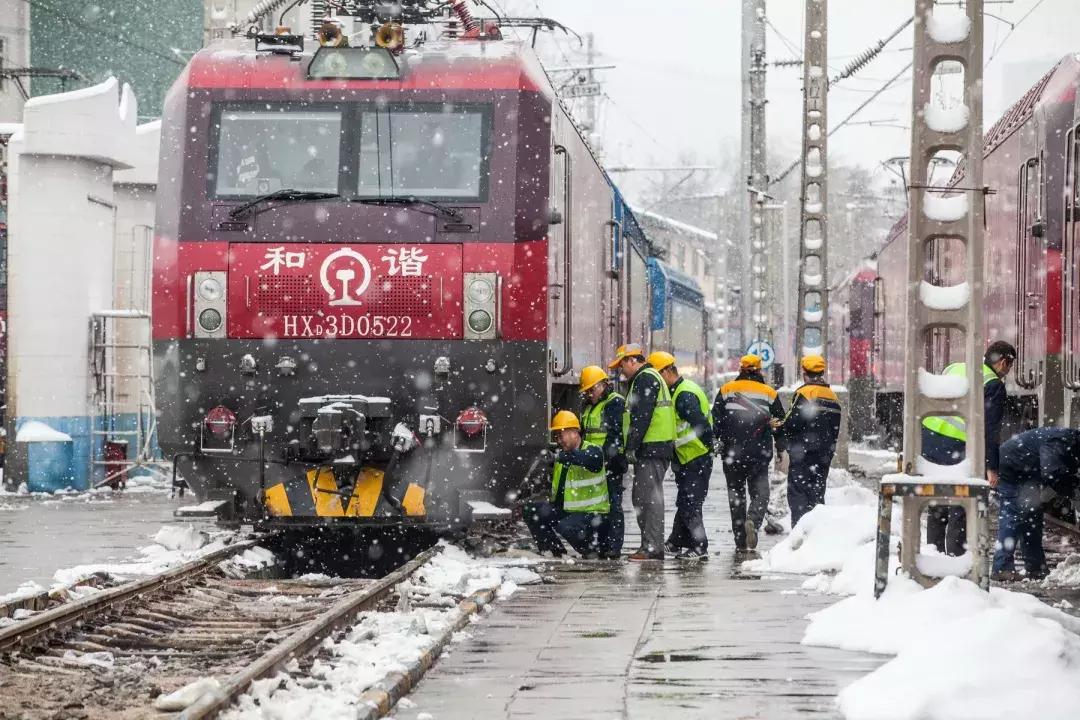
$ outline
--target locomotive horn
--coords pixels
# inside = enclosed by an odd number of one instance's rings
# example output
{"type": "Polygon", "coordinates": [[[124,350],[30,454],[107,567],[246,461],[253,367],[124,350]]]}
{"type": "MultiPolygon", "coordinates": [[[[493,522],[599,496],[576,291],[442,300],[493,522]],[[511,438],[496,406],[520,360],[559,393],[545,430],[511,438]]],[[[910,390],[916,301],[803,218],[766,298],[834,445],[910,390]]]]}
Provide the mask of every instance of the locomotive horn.
{"type": "Polygon", "coordinates": [[[381,25],[375,33],[374,40],[377,46],[391,51],[395,51],[401,48],[404,44],[404,30],[400,23],[392,22],[381,25]]]}
{"type": "Polygon", "coordinates": [[[340,25],[327,19],[320,27],[318,33],[318,39],[321,46],[336,47],[344,47],[348,45],[348,39],[344,34],[340,25]]]}

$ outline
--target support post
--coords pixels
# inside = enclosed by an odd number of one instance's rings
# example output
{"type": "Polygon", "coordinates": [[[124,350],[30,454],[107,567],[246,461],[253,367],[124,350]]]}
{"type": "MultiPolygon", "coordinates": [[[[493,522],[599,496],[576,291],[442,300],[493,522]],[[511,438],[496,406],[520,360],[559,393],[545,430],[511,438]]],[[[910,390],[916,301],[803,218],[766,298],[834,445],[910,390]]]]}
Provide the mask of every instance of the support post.
{"type": "Polygon", "coordinates": [[[826,355],[828,342],[827,189],[827,96],[828,91],[827,62],[827,0],[805,0],[804,74],[804,94],[803,111],[801,209],[798,294],[799,306],[796,327],[795,360],[810,355],[826,355]]]}
{"type": "Polygon", "coordinates": [[[767,241],[763,207],[766,201],[769,182],[766,165],[766,129],[765,125],[766,83],[765,0],[743,0],[743,133],[742,144],[743,166],[748,191],[743,203],[743,233],[749,242],[750,254],[743,257],[742,288],[743,347],[748,346],[750,341],[767,339],[768,326],[767,241]]]}

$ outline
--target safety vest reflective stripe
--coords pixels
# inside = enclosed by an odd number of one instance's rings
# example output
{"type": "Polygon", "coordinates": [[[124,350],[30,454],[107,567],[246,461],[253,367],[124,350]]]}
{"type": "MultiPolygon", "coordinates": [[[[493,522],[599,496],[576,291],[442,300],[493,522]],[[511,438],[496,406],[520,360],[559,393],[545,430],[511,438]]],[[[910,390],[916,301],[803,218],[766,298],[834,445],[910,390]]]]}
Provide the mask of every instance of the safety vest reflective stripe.
{"type": "MultiPolygon", "coordinates": [[[[923,427],[932,432],[962,442],[966,442],[967,438],[965,418],[957,416],[931,416],[923,419],[923,427]]],[[[943,370],[943,375],[962,377],[966,375],[966,363],[961,362],[951,364],[943,370]]],[[[983,364],[982,370],[984,385],[999,379],[997,373],[987,365],[983,364]]]]}
{"type": "MultiPolygon", "coordinates": [[[[709,453],[709,449],[696,434],[690,423],[680,417],[676,427],[675,450],[677,464],[684,465],[709,453]]],[[[673,400],[677,403],[679,396],[685,393],[693,396],[697,400],[703,416],[707,419],[710,415],[710,409],[708,399],[703,390],[691,380],[683,379],[676,388],[673,400]]]]}
{"type": "MultiPolygon", "coordinates": [[[[666,383],[657,371],[651,367],[647,366],[634,377],[634,383],[642,375],[648,374],[655,379],[658,387],[658,397],[647,429],[642,443],[650,443],[673,442],[676,434],[676,418],[670,393],[666,383]]],[[[630,400],[633,394],[633,382],[627,394],[627,401],[623,416],[623,441],[627,440],[630,424],[630,400]]]]}
{"type": "Polygon", "coordinates": [[[584,440],[601,446],[607,438],[607,430],[603,428],[603,418],[606,405],[614,398],[619,396],[615,393],[610,393],[599,402],[587,408],[582,415],[583,435],[584,440]]]}
{"type": "MultiPolygon", "coordinates": [[[[607,513],[610,507],[605,472],[603,467],[596,473],[578,465],[565,465],[556,461],[552,477],[552,499],[558,496],[560,479],[565,477],[563,508],[569,512],[586,512],[607,513]]],[[[580,449],[599,448],[595,443],[583,442],[580,449]]]]}

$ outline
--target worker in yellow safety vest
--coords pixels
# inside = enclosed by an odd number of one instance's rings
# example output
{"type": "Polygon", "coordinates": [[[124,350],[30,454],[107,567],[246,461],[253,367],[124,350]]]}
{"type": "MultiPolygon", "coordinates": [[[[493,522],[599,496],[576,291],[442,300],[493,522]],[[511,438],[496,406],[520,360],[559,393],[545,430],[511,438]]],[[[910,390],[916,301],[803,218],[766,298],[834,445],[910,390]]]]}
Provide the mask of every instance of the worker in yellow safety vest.
{"type": "MultiPolygon", "coordinates": [[[[1000,435],[1006,408],[1007,394],[1004,379],[1012,368],[1017,356],[1016,349],[1008,342],[999,340],[990,344],[984,354],[982,367],[984,410],[985,464],[987,478],[994,487],[998,480],[1000,435]]],[[[922,421],[922,457],[935,465],[955,465],[965,459],[967,435],[965,421],[959,417],[929,416],[922,421]]],[[[956,556],[963,555],[966,550],[966,511],[960,507],[940,506],[930,508],[927,513],[927,543],[935,545],[940,552],[956,556]]],[[[967,363],[959,362],[948,365],[944,370],[943,375],[967,378],[967,363]]]]}
{"type": "Polygon", "coordinates": [[[658,351],[648,355],[648,364],[658,371],[671,392],[676,419],[673,468],[677,490],[676,507],[672,530],[665,544],[665,551],[676,553],[677,558],[684,561],[695,562],[708,559],[708,542],[701,509],[708,491],[713,467],[712,449],[713,435],[710,419],[710,403],[703,390],[692,380],[682,377],[675,363],[675,357],[668,352],[658,351]]]}
{"type": "Polygon", "coordinates": [[[528,503],[524,509],[524,518],[537,544],[539,552],[561,557],[567,551],[560,538],[564,539],[584,558],[597,558],[596,530],[610,509],[605,475],[603,450],[600,446],[583,440],[580,422],[575,414],[566,410],[557,412],[550,425],[559,449],[555,456],[550,497],[548,502],[528,503]]]}
{"type": "Polygon", "coordinates": [[[628,463],[634,466],[633,477],[632,500],[641,534],[642,546],[628,557],[632,561],[662,560],[664,556],[664,500],[662,482],[673,457],[676,421],[670,393],[666,384],[657,371],[646,363],[644,351],[640,344],[630,343],[619,347],[609,369],[617,368],[628,383],[628,389],[622,423],[624,450],[628,463]]]}
{"type": "Polygon", "coordinates": [[[625,410],[625,399],[614,391],[611,380],[607,372],[599,366],[593,365],[582,369],[580,380],[580,392],[585,403],[582,419],[585,442],[601,446],[604,452],[606,475],[610,509],[598,529],[598,548],[601,558],[618,559],[621,555],[625,529],[623,506],[624,478],[627,468],[627,463],[622,451],[622,417],[625,410]]]}

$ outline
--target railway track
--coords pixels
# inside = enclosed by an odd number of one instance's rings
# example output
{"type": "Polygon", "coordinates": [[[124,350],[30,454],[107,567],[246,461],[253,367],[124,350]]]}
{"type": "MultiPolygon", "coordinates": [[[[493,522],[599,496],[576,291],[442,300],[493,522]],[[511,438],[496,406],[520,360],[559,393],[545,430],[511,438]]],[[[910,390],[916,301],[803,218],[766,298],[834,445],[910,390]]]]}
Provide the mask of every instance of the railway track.
{"type": "Polygon", "coordinates": [[[376,607],[438,551],[429,549],[381,580],[297,579],[289,580],[239,579],[224,573],[220,562],[254,545],[246,541],[149,578],[125,584],[43,612],[0,630],[0,720],[95,720],[99,718],[214,718],[259,679],[273,675],[294,659],[301,660],[335,631],[351,624],[359,613],[376,607]],[[208,690],[185,708],[166,706],[167,695],[185,687],[204,687],[208,690]]]}

